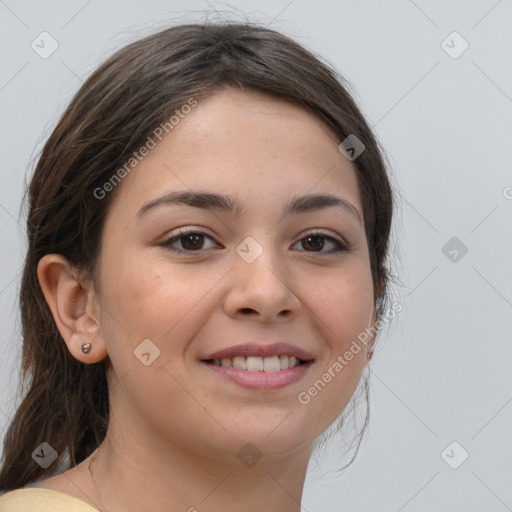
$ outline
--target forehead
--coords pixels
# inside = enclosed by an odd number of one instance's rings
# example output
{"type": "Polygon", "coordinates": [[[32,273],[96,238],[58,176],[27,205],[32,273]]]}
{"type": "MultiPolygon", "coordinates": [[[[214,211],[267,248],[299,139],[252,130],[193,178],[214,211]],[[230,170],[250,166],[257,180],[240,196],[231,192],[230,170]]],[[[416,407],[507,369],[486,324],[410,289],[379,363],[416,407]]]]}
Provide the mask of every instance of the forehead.
{"type": "Polygon", "coordinates": [[[122,210],[133,216],[144,203],[162,193],[174,190],[208,190],[226,193],[238,197],[241,203],[252,203],[263,196],[268,200],[280,201],[292,195],[320,192],[339,192],[361,211],[355,168],[338,149],[339,140],[327,126],[312,114],[297,104],[258,92],[228,88],[202,99],[198,99],[196,106],[180,117],[172,129],[136,166],[121,182],[116,201],[123,204],[122,210]]]}

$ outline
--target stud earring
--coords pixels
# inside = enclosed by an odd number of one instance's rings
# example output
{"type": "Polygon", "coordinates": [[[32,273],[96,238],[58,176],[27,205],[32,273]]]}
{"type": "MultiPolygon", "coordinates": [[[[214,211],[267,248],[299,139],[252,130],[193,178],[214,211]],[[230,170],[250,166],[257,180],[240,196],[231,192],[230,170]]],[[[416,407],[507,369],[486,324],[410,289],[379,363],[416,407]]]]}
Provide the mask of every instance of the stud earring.
{"type": "Polygon", "coordinates": [[[89,353],[91,348],[91,344],[89,343],[85,343],[81,345],[81,349],[83,353],[87,354],[89,353]]]}

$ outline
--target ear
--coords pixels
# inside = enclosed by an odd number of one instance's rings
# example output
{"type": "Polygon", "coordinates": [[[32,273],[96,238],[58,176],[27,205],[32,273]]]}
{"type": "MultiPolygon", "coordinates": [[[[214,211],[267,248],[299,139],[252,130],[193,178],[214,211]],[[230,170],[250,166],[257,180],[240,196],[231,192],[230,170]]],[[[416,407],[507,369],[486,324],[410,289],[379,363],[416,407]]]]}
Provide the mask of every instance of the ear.
{"type": "Polygon", "coordinates": [[[99,362],[108,355],[105,342],[100,329],[99,315],[100,309],[91,283],[87,281],[80,281],[74,268],[70,265],[65,257],[59,254],[47,254],[38,262],[37,273],[39,282],[47,302],[51,310],[58,329],[72,355],[78,360],[86,364],[99,362]],[[81,347],[84,343],[91,343],[90,352],[86,354],[82,352],[81,347]]]}

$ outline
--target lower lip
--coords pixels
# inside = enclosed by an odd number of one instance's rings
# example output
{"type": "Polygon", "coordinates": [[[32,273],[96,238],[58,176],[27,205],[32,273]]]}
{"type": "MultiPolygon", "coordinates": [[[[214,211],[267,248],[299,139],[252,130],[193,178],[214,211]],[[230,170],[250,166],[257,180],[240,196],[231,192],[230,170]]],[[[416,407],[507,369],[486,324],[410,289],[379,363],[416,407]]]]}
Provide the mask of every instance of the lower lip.
{"type": "Polygon", "coordinates": [[[304,376],[311,366],[314,361],[309,361],[293,368],[276,372],[254,372],[246,370],[237,369],[231,366],[216,366],[212,364],[204,363],[208,367],[217,374],[245,388],[259,390],[270,390],[282,388],[300,380],[304,376]]]}

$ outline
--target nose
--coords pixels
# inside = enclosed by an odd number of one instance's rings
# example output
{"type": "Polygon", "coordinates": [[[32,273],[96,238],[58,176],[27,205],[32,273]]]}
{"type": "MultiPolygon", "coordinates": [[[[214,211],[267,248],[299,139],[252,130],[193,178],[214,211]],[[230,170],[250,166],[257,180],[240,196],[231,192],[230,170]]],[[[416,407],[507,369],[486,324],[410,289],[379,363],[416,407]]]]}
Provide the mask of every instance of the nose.
{"type": "Polygon", "coordinates": [[[283,321],[287,322],[296,317],[302,307],[301,302],[294,289],[295,287],[284,261],[279,261],[277,256],[266,248],[260,256],[250,263],[246,261],[241,257],[235,255],[233,268],[229,275],[229,289],[225,298],[224,307],[226,314],[234,318],[255,318],[263,322],[269,323],[283,321]]]}

